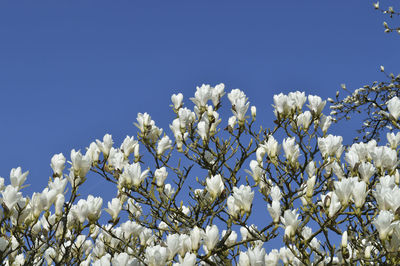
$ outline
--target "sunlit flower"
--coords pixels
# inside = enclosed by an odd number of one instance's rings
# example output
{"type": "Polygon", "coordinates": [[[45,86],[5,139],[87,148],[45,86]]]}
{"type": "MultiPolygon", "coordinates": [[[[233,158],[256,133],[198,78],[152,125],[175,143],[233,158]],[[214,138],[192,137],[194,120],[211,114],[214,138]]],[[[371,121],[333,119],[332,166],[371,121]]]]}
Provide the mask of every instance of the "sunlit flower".
{"type": "Polygon", "coordinates": [[[157,155],[160,156],[168,149],[172,148],[172,142],[169,138],[168,136],[164,136],[158,143],[157,150],[157,155]]]}
{"type": "Polygon", "coordinates": [[[214,199],[218,197],[222,192],[224,189],[224,184],[220,174],[218,174],[214,176],[209,177],[211,178],[206,178],[206,185],[207,191],[212,195],[210,196],[214,199]]]}
{"type": "Polygon", "coordinates": [[[110,134],[106,134],[103,138],[103,142],[99,141],[101,140],[96,140],[97,145],[100,150],[104,155],[105,157],[109,155],[110,150],[114,143],[110,134]]]}
{"type": "Polygon", "coordinates": [[[173,104],[174,109],[177,110],[182,106],[183,96],[183,94],[181,93],[177,93],[179,94],[174,94],[171,96],[171,100],[173,104]]]}
{"type": "Polygon", "coordinates": [[[111,216],[114,221],[118,218],[119,212],[121,211],[122,207],[120,200],[117,198],[113,198],[111,202],[108,202],[108,208],[105,209],[111,216]]]}
{"type": "Polygon", "coordinates": [[[21,167],[17,167],[19,168],[13,168],[10,172],[10,177],[11,185],[18,188],[23,185],[23,184],[26,180],[27,176],[29,173],[29,171],[22,173],[22,171],[21,167]]]}
{"type": "Polygon", "coordinates": [[[392,98],[386,103],[390,114],[394,119],[395,120],[397,120],[399,118],[400,114],[400,99],[396,96],[392,98]]]}
{"type": "Polygon", "coordinates": [[[62,176],[62,173],[65,167],[65,165],[66,159],[62,153],[58,153],[60,154],[55,154],[51,159],[51,163],[50,165],[55,175],[60,176],[62,176]]]}
{"type": "Polygon", "coordinates": [[[285,236],[290,237],[294,236],[295,232],[296,231],[299,224],[300,224],[300,220],[298,220],[299,214],[297,214],[297,210],[285,210],[284,215],[285,216],[281,217],[281,221],[285,229],[285,236]]]}
{"type": "Polygon", "coordinates": [[[381,240],[385,240],[387,238],[388,234],[390,234],[392,230],[394,225],[393,226],[392,221],[394,220],[394,216],[390,211],[386,211],[382,210],[384,211],[380,211],[379,215],[377,216],[373,222],[372,222],[378,231],[379,232],[379,236],[381,240]]]}

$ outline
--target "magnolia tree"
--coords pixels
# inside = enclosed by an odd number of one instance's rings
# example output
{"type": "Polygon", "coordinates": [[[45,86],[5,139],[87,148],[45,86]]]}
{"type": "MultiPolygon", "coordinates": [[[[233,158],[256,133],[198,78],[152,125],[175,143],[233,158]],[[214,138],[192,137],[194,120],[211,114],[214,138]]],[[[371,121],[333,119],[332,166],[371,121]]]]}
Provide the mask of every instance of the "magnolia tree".
{"type": "Polygon", "coordinates": [[[30,196],[23,192],[28,173],[18,168],[11,170],[9,180],[0,179],[1,202],[0,217],[0,260],[6,265],[57,265],[66,264],[89,265],[283,265],[382,264],[400,265],[400,176],[399,172],[400,114],[400,76],[388,75],[388,81],[365,86],[350,93],[347,97],[323,100],[318,96],[297,92],[275,95],[273,99],[274,127],[268,129],[256,123],[256,107],[251,107],[245,93],[238,89],[226,91],[224,84],[199,86],[193,97],[184,102],[183,94],[172,94],[172,110],[175,116],[167,130],[160,129],[147,113],[139,113],[135,124],[138,129],[137,137],[127,136],[118,147],[109,134],[91,143],[85,152],[72,150],[67,168],[64,154],[55,154],[49,163],[54,173],[45,189],[30,196]],[[360,129],[362,141],[345,146],[342,136],[329,134],[330,125],[350,116],[354,112],[362,112],[366,115],[360,129]],[[105,203],[101,197],[78,195],[90,172],[108,181],[117,193],[113,199],[105,203]],[[224,108],[231,109],[233,116],[224,118],[220,116],[224,108]],[[262,202],[255,211],[254,205],[256,198],[262,202]]]}

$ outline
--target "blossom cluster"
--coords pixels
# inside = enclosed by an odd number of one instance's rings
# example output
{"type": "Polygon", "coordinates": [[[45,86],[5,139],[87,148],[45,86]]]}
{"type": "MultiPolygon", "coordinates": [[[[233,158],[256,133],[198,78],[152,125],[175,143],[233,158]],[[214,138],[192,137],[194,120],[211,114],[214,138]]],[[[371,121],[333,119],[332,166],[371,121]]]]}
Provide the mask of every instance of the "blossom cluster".
{"type": "MultiPolygon", "coordinates": [[[[137,136],[127,136],[118,147],[110,134],[89,144],[85,152],[73,149],[68,160],[62,153],[53,155],[50,164],[53,174],[43,191],[29,196],[23,193],[28,174],[19,167],[11,170],[8,185],[4,178],[0,178],[1,205],[0,212],[0,258],[6,265],[41,264],[115,265],[228,265],[233,262],[239,265],[331,265],[337,263],[392,262],[397,264],[400,239],[400,190],[399,157],[400,132],[393,130],[387,133],[387,143],[381,144],[374,140],[344,146],[343,137],[327,133],[336,119],[323,113],[327,102],[318,96],[297,92],[273,96],[276,128],[253,130],[257,115],[256,108],[252,106],[244,92],[236,88],[226,94],[224,83],[214,86],[201,85],[190,100],[194,105],[192,110],[185,106],[182,93],[171,95],[172,109],[175,116],[168,132],[157,126],[148,113],[139,113],[136,120],[137,136]],[[116,196],[106,203],[97,195],[80,196],[79,190],[94,173],[115,187],[116,196]],[[224,121],[219,112],[223,106],[225,93],[233,115],[224,121]],[[253,206],[258,195],[264,198],[264,204],[255,211],[253,206]],[[269,243],[282,243],[278,248],[269,243]]],[[[392,97],[384,107],[393,124],[397,124],[400,114],[400,98],[392,97]]]]}

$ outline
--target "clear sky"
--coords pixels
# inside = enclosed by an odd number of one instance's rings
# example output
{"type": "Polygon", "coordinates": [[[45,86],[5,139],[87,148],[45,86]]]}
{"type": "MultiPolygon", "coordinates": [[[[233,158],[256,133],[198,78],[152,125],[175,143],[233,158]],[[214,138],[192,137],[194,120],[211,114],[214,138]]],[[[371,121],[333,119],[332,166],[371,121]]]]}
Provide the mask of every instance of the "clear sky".
{"type": "MultiPolygon", "coordinates": [[[[0,176],[8,178],[10,169],[18,166],[30,171],[27,182],[32,186],[25,191],[41,191],[51,174],[50,159],[53,154],[63,152],[68,159],[71,148],[84,150],[93,140],[102,138],[105,133],[112,134],[118,146],[126,135],[137,135],[133,123],[138,112],[147,112],[172,137],[168,125],[174,116],[169,107],[171,93],[183,92],[187,104],[195,91],[195,85],[225,83],[227,92],[237,87],[245,91],[252,105],[257,106],[259,120],[268,125],[272,120],[271,112],[272,96],[277,93],[300,90],[326,97],[333,97],[343,82],[351,89],[385,78],[378,70],[382,64],[389,72],[400,73],[399,35],[384,33],[382,23],[384,18],[372,8],[372,1],[358,0],[322,1],[318,0],[256,1],[125,1],[86,0],[82,1],[5,1],[0,2],[0,176]]],[[[85,187],[84,192],[112,197],[115,191],[106,186],[97,186],[93,188],[85,187]]],[[[352,138],[347,130],[343,130],[343,135],[352,138]]]]}

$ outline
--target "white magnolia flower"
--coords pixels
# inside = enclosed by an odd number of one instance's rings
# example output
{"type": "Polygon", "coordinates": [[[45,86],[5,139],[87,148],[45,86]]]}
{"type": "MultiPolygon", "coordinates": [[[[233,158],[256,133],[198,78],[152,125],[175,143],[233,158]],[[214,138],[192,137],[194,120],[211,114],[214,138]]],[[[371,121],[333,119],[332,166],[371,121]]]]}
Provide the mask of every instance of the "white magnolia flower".
{"type": "Polygon", "coordinates": [[[389,143],[391,148],[395,150],[396,150],[400,142],[400,132],[397,132],[397,134],[394,134],[392,131],[391,133],[387,133],[387,137],[388,143],[389,143]]]}
{"type": "Polygon", "coordinates": [[[204,121],[200,121],[197,126],[197,131],[199,135],[202,139],[204,141],[206,141],[208,138],[209,132],[209,128],[208,123],[204,121]]]}
{"type": "Polygon", "coordinates": [[[0,193],[2,193],[3,199],[2,199],[7,208],[11,210],[22,198],[22,193],[20,192],[18,192],[18,187],[15,187],[11,185],[9,185],[0,193]]]}
{"type": "Polygon", "coordinates": [[[161,167],[161,168],[155,170],[154,174],[156,179],[156,183],[158,187],[162,187],[166,178],[167,178],[168,174],[168,173],[165,167],[161,167]]]}
{"type": "Polygon", "coordinates": [[[283,140],[283,144],[282,144],[284,152],[285,152],[285,156],[290,164],[295,165],[297,162],[298,158],[300,154],[299,146],[300,145],[296,144],[296,141],[294,137],[290,138],[287,138],[283,140]]]}
{"type": "Polygon", "coordinates": [[[91,160],[81,154],[80,151],[75,151],[73,148],[71,151],[71,159],[73,172],[75,176],[82,177],[82,178],[86,176],[87,173],[90,169],[91,165],[91,160]]]}
{"type": "Polygon", "coordinates": [[[233,196],[235,200],[235,204],[239,207],[242,212],[249,213],[251,209],[252,202],[254,197],[254,192],[252,191],[250,186],[246,186],[242,185],[238,188],[233,186],[233,192],[232,196],[233,196]]]}
{"type": "Polygon", "coordinates": [[[326,101],[322,101],[322,99],[318,96],[309,95],[308,98],[309,105],[307,105],[312,112],[318,116],[322,111],[324,108],[326,104],[326,101]]]}
{"type": "Polygon", "coordinates": [[[335,156],[339,159],[344,149],[342,142],[343,138],[340,136],[334,136],[330,134],[323,138],[318,138],[318,147],[320,150],[323,157],[326,158],[330,156],[335,156]]]}
{"type": "Polygon", "coordinates": [[[184,258],[182,258],[181,254],[179,257],[179,263],[174,263],[173,266],[195,266],[196,264],[196,255],[192,253],[188,252],[184,255],[184,258]]]}
{"type": "Polygon", "coordinates": [[[169,138],[168,136],[164,136],[158,143],[157,150],[157,155],[160,156],[168,149],[172,148],[172,142],[169,138]]]}
{"type": "Polygon", "coordinates": [[[129,256],[127,253],[123,252],[124,253],[119,253],[115,254],[111,261],[112,265],[115,266],[132,266],[137,265],[137,262],[135,258],[129,256]]]}
{"type": "Polygon", "coordinates": [[[321,119],[320,117],[320,122],[319,124],[321,129],[324,135],[327,131],[331,125],[332,121],[332,117],[330,116],[326,116],[322,114],[321,119]]]}
{"type": "Polygon", "coordinates": [[[297,210],[285,210],[284,215],[285,216],[281,217],[281,221],[285,229],[285,236],[290,237],[294,236],[295,233],[299,224],[300,224],[300,220],[298,220],[299,214],[297,214],[297,210]]]}
{"type": "Polygon", "coordinates": [[[394,150],[388,147],[384,146],[379,146],[381,147],[375,147],[373,151],[371,152],[371,156],[374,162],[375,167],[383,171],[389,170],[390,171],[395,168],[398,164],[397,158],[397,154],[396,150],[394,150]]]}
{"type": "Polygon", "coordinates": [[[204,236],[204,243],[206,247],[209,252],[213,250],[219,239],[219,231],[217,226],[215,225],[208,225],[206,228],[204,236]]]}
{"type": "Polygon", "coordinates": [[[110,151],[110,150],[114,143],[110,134],[106,134],[103,138],[103,142],[97,139],[96,142],[99,149],[104,155],[106,157],[107,157],[110,151]]]}
{"type": "Polygon", "coordinates": [[[159,245],[155,245],[157,246],[149,246],[146,248],[145,255],[145,260],[146,264],[150,266],[154,266],[165,265],[167,261],[168,257],[167,250],[166,248],[159,245]]]}
{"type": "Polygon", "coordinates": [[[288,94],[288,98],[291,105],[296,107],[295,108],[299,111],[301,111],[303,106],[307,99],[305,95],[305,92],[301,92],[297,91],[295,92],[291,92],[288,94]]]}
{"type": "Polygon", "coordinates": [[[239,257],[238,266],[251,266],[250,263],[250,261],[247,253],[242,251],[241,251],[239,255],[239,257]]]}
{"type": "Polygon", "coordinates": [[[280,95],[274,95],[273,98],[274,103],[273,108],[274,106],[274,112],[277,117],[278,117],[278,115],[285,117],[286,116],[290,113],[293,107],[294,107],[289,100],[288,96],[283,94],[283,93],[278,94],[280,95]]]}
{"type": "Polygon", "coordinates": [[[179,94],[174,94],[171,96],[171,100],[173,104],[173,108],[176,110],[178,110],[182,105],[183,98],[183,94],[181,93],[177,93],[179,94]]]}
{"type": "Polygon", "coordinates": [[[238,217],[240,213],[240,206],[237,205],[234,197],[233,196],[229,196],[227,200],[227,204],[228,210],[229,215],[233,217],[234,218],[238,218],[238,217]]]}
{"type": "Polygon", "coordinates": [[[231,116],[228,121],[228,126],[232,129],[234,129],[235,126],[237,121],[236,116],[231,116]]]}
{"type": "Polygon", "coordinates": [[[119,212],[121,211],[122,207],[122,205],[119,199],[117,198],[113,198],[111,202],[108,202],[108,208],[105,209],[111,216],[114,221],[118,218],[119,212]]]}
{"type": "Polygon", "coordinates": [[[142,134],[144,134],[149,131],[154,123],[149,114],[147,113],[141,114],[143,113],[138,113],[137,118],[137,123],[134,123],[135,126],[138,127],[142,134]]]}
{"type": "Polygon", "coordinates": [[[23,184],[26,180],[27,176],[29,173],[29,171],[27,171],[23,173],[21,167],[17,167],[19,168],[13,168],[10,172],[10,177],[11,185],[17,188],[18,188],[23,185],[23,184]]]}
{"type": "Polygon", "coordinates": [[[366,182],[362,181],[357,181],[353,183],[353,189],[352,194],[354,201],[355,205],[357,208],[361,208],[364,205],[366,197],[368,193],[367,186],[366,182]]]}
{"type": "Polygon", "coordinates": [[[280,201],[282,197],[282,194],[278,186],[274,185],[271,189],[270,195],[273,201],[280,201]]]}
{"type": "Polygon", "coordinates": [[[204,231],[196,226],[190,231],[191,246],[192,245],[191,247],[193,251],[197,251],[198,250],[200,246],[200,242],[202,238],[203,234],[204,236],[204,231]]]}
{"type": "Polygon", "coordinates": [[[265,265],[273,266],[277,266],[279,261],[279,251],[276,249],[272,249],[270,253],[265,255],[265,265]]]}
{"type": "Polygon", "coordinates": [[[263,249],[261,245],[256,245],[255,247],[251,248],[248,249],[247,252],[249,260],[251,266],[261,265],[265,265],[265,255],[266,253],[264,247],[263,249]]]}
{"type": "Polygon", "coordinates": [[[346,206],[347,206],[352,195],[354,187],[354,182],[355,182],[357,178],[344,178],[340,181],[335,181],[334,183],[335,191],[334,191],[340,201],[341,205],[346,206]]]}
{"type": "Polygon", "coordinates": [[[134,140],[134,139],[133,135],[132,137],[126,136],[123,142],[120,147],[120,149],[123,153],[125,158],[128,158],[134,151],[136,146],[139,145],[137,140],[134,140]]]}
{"type": "Polygon", "coordinates": [[[221,97],[225,94],[224,89],[225,89],[225,85],[222,83],[218,84],[214,87],[215,88],[211,87],[211,99],[214,106],[217,106],[219,104],[220,100],[221,97]]]}
{"type": "MultiPolygon", "coordinates": [[[[261,180],[265,173],[264,169],[262,168],[256,160],[252,160],[251,162],[250,160],[250,167],[251,171],[250,171],[246,169],[245,171],[252,176],[256,184],[258,184],[261,180]]],[[[262,167],[262,164],[261,165],[262,167]]]]}
{"type": "Polygon", "coordinates": [[[140,163],[133,163],[135,164],[128,165],[124,167],[124,172],[120,175],[119,180],[119,184],[129,189],[133,186],[138,187],[143,181],[147,176],[149,170],[147,169],[142,172],[141,169],[140,163]]]}
{"type": "Polygon", "coordinates": [[[172,260],[178,252],[180,248],[180,239],[179,234],[171,234],[166,237],[167,252],[168,256],[168,260],[172,260]]]}
{"type": "Polygon", "coordinates": [[[299,114],[296,118],[296,123],[297,127],[301,127],[305,130],[307,130],[309,127],[311,123],[312,119],[312,115],[310,111],[306,111],[303,113],[299,114]]]}
{"type": "Polygon", "coordinates": [[[203,107],[205,107],[209,99],[210,100],[212,98],[212,94],[211,87],[212,86],[203,84],[201,87],[196,87],[195,97],[189,99],[200,109],[203,107]]]}
{"type": "Polygon", "coordinates": [[[99,159],[100,154],[101,152],[98,146],[95,142],[92,142],[87,149],[85,156],[87,158],[93,163],[93,162],[97,162],[99,159]]]}
{"type": "Polygon", "coordinates": [[[272,218],[274,223],[278,224],[280,219],[281,213],[281,209],[280,202],[275,200],[273,200],[272,203],[272,205],[268,204],[267,208],[272,218]]]}
{"type": "Polygon", "coordinates": [[[218,174],[214,176],[209,177],[211,178],[206,178],[206,188],[209,193],[210,193],[212,198],[214,199],[218,197],[222,192],[224,189],[224,184],[220,174],[218,174]]]}
{"type": "Polygon", "coordinates": [[[54,206],[55,204],[55,213],[57,216],[61,216],[63,213],[63,209],[65,201],[65,196],[62,194],[58,194],[55,201],[54,206]]]}
{"type": "Polygon", "coordinates": [[[386,103],[390,114],[394,119],[395,120],[397,120],[399,118],[400,114],[400,99],[397,97],[393,97],[386,103]]]}
{"type": "Polygon", "coordinates": [[[65,167],[65,165],[66,159],[62,153],[58,153],[60,154],[55,154],[51,159],[51,163],[50,165],[55,175],[60,176],[62,176],[62,173],[65,167]]]}
{"type": "Polygon", "coordinates": [[[230,101],[232,105],[232,111],[235,116],[236,116],[238,121],[239,121],[239,125],[240,125],[244,124],[245,116],[250,104],[248,101],[248,99],[244,93],[244,92],[238,89],[235,89],[228,93],[228,98],[230,101]]]}
{"type": "Polygon", "coordinates": [[[267,152],[267,154],[270,159],[274,159],[275,158],[279,155],[281,146],[275,139],[272,135],[268,137],[268,139],[265,144],[265,148],[267,152]]]}
{"type": "Polygon", "coordinates": [[[190,126],[195,120],[195,113],[194,113],[190,110],[187,108],[181,108],[180,110],[179,108],[178,116],[180,127],[180,131],[184,130],[190,126]]]}
{"type": "MultiPolygon", "coordinates": [[[[228,237],[225,242],[225,245],[230,246],[235,244],[237,239],[237,233],[235,231],[231,231],[228,237]]],[[[227,232],[226,230],[223,230],[221,236],[221,238],[224,238],[227,232]]]]}
{"type": "Polygon", "coordinates": [[[358,170],[358,171],[362,180],[367,183],[369,183],[370,178],[374,175],[376,171],[375,167],[371,163],[367,162],[363,162],[359,165],[358,170]]]}
{"type": "Polygon", "coordinates": [[[97,221],[100,217],[101,215],[101,209],[103,201],[104,200],[100,197],[95,197],[91,195],[89,195],[86,201],[87,203],[87,217],[89,221],[93,223],[97,221]]]}
{"type": "Polygon", "coordinates": [[[392,223],[392,222],[394,219],[394,215],[389,211],[382,210],[384,211],[380,211],[379,215],[377,216],[373,222],[372,222],[378,231],[379,232],[379,236],[381,240],[385,240],[387,238],[388,234],[390,234],[394,226],[392,223]]]}

